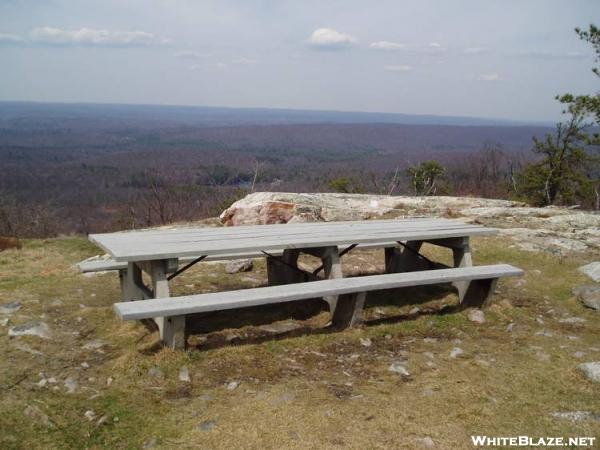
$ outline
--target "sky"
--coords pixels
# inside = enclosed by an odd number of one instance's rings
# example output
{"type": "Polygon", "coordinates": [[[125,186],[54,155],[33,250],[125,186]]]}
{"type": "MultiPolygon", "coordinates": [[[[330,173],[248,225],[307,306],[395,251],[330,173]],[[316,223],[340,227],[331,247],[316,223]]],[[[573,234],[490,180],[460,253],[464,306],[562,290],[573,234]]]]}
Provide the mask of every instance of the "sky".
{"type": "Polygon", "coordinates": [[[561,107],[553,98],[560,93],[597,93],[599,80],[590,72],[595,60],[591,46],[579,40],[573,29],[600,22],[600,0],[201,0],[0,0],[0,100],[190,105],[241,107],[258,107],[448,115],[543,121],[560,119],[561,107]]]}

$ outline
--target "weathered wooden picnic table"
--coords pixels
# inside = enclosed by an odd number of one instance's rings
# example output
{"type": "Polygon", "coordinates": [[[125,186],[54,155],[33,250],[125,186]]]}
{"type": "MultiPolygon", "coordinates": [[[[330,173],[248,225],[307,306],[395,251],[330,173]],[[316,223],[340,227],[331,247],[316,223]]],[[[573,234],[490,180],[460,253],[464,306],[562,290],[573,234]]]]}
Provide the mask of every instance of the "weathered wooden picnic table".
{"type": "MultiPolygon", "coordinates": [[[[122,232],[89,235],[89,239],[110,254],[117,264],[127,264],[126,270],[121,270],[122,301],[147,300],[128,305],[119,302],[117,312],[124,318],[139,318],[144,316],[139,309],[148,306],[147,316],[152,309],[163,312],[165,317],[150,316],[157,322],[162,340],[173,347],[181,347],[186,314],[207,310],[198,297],[193,300],[193,306],[188,302],[175,312],[166,317],[167,311],[159,300],[170,297],[169,281],[203,259],[230,259],[236,256],[264,256],[267,261],[268,282],[270,286],[297,284],[293,291],[272,291],[276,288],[257,288],[252,296],[250,290],[245,290],[248,298],[257,299],[235,305],[250,306],[267,302],[258,290],[271,289],[269,304],[278,296],[284,300],[304,298],[320,284],[306,290],[307,281],[315,281],[322,270],[324,279],[334,280],[343,278],[340,257],[355,248],[385,248],[385,273],[399,273],[448,267],[429,260],[418,252],[424,242],[452,249],[455,269],[472,267],[470,237],[496,234],[497,230],[450,219],[432,218],[413,218],[406,219],[285,224],[208,228],[188,228],[122,232]],[[298,268],[298,259],[301,252],[321,259],[322,265],[311,274],[298,268]],[[148,274],[151,281],[150,286],[143,284],[142,271],[148,274]],[[181,267],[181,260],[188,262],[181,267]]],[[[461,300],[465,296],[471,278],[484,275],[462,271],[448,274],[458,289],[461,300]]],[[[337,292],[346,293],[342,285],[323,285],[324,299],[330,304],[332,312],[336,309],[337,292]]],[[[223,292],[220,297],[211,298],[214,311],[221,304],[225,310],[230,307],[226,298],[245,295],[223,292]]],[[[422,283],[417,279],[412,280],[412,284],[428,284],[437,278],[423,275],[422,283]]],[[[370,280],[365,290],[373,289],[375,281],[370,280]]],[[[389,279],[384,287],[393,287],[390,281],[403,281],[389,279]]],[[[171,310],[179,303],[168,303],[171,310]]]]}

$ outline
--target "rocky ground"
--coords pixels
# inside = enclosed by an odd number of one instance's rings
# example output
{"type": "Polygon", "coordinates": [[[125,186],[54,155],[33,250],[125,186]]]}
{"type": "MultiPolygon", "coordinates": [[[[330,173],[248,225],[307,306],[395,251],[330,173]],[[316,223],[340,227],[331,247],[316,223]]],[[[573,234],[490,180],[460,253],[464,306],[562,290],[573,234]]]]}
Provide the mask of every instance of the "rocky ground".
{"type": "MultiPolygon", "coordinates": [[[[475,264],[507,262],[526,269],[524,278],[503,280],[486,311],[457,309],[455,292],[447,288],[408,289],[369,296],[364,328],[333,333],[327,326],[329,318],[324,304],[313,302],[206,315],[193,318],[188,352],[175,352],[159,347],[156,332],[141,323],[120,322],[110,308],[120,289],[115,273],[83,276],[73,267],[76,262],[99,252],[82,237],[25,241],[22,248],[0,251],[0,448],[471,448],[469,435],[600,436],[600,310],[599,216],[575,210],[552,208],[530,208],[514,202],[459,198],[386,197],[325,194],[317,195],[256,193],[231,206],[220,218],[227,224],[436,215],[462,218],[502,228],[499,236],[474,240],[475,264]]],[[[201,263],[174,281],[174,294],[260,286],[267,282],[263,260],[230,264],[201,263]]],[[[381,251],[352,251],[343,261],[346,276],[380,272],[384,266],[381,251]]],[[[444,250],[428,246],[424,250],[428,256],[446,263],[451,256],[444,250]]],[[[316,261],[303,257],[302,264],[311,268],[316,261]]]]}

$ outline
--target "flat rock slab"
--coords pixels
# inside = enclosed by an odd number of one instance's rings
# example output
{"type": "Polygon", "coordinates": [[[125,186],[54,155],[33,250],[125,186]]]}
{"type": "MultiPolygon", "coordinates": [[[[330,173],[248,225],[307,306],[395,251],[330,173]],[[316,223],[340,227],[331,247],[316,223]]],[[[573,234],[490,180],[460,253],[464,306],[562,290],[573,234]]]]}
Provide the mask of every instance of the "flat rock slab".
{"type": "Polygon", "coordinates": [[[0,314],[11,314],[20,310],[22,306],[21,303],[15,301],[15,302],[8,303],[4,304],[0,304],[0,314]]]}
{"type": "Polygon", "coordinates": [[[241,259],[229,261],[226,265],[225,269],[226,273],[231,274],[250,271],[253,269],[253,263],[252,259],[241,259]]]}
{"type": "Polygon", "coordinates": [[[585,274],[593,280],[597,282],[600,282],[600,262],[596,261],[580,267],[579,270],[580,271],[585,274]]]}
{"type": "Polygon", "coordinates": [[[270,334],[281,334],[293,331],[302,327],[302,325],[294,322],[280,322],[276,323],[260,326],[259,329],[266,332],[270,334]]]}
{"type": "Polygon", "coordinates": [[[600,360],[595,362],[589,362],[581,364],[578,367],[579,371],[583,373],[583,375],[593,382],[600,383],[600,360]]]}
{"type": "Polygon", "coordinates": [[[42,322],[34,322],[20,325],[10,328],[8,333],[9,337],[25,336],[26,335],[36,336],[40,337],[44,339],[50,339],[52,334],[50,328],[46,323],[42,322]]]}
{"type": "Polygon", "coordinates": [[[587,285],[583,286],[580,286],[574,289],[573,292],[586,307],[596,310],[600,310],[600,285],[587,285]]]}

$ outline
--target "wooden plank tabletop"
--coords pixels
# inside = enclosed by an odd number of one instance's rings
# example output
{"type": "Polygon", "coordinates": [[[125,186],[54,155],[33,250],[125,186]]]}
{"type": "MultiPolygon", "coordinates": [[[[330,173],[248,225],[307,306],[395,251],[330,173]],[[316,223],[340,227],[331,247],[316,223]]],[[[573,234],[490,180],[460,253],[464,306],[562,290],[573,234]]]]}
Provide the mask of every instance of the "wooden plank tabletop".
{"type": "Polygon", "coordinates": [[[181,228],[141,231],[130,231],[90,235],[89,239],[107,252],[117,261],[140,261],[173,258],[198,255],[222,255],[234,253],[329,246],[334,245],[369,244],[388,243],[392,241],[421,240],[496,234],[498,230],[451,219],[423,218],[402,219],[336,222],[327,222],[204,228],[181,228]]]}

